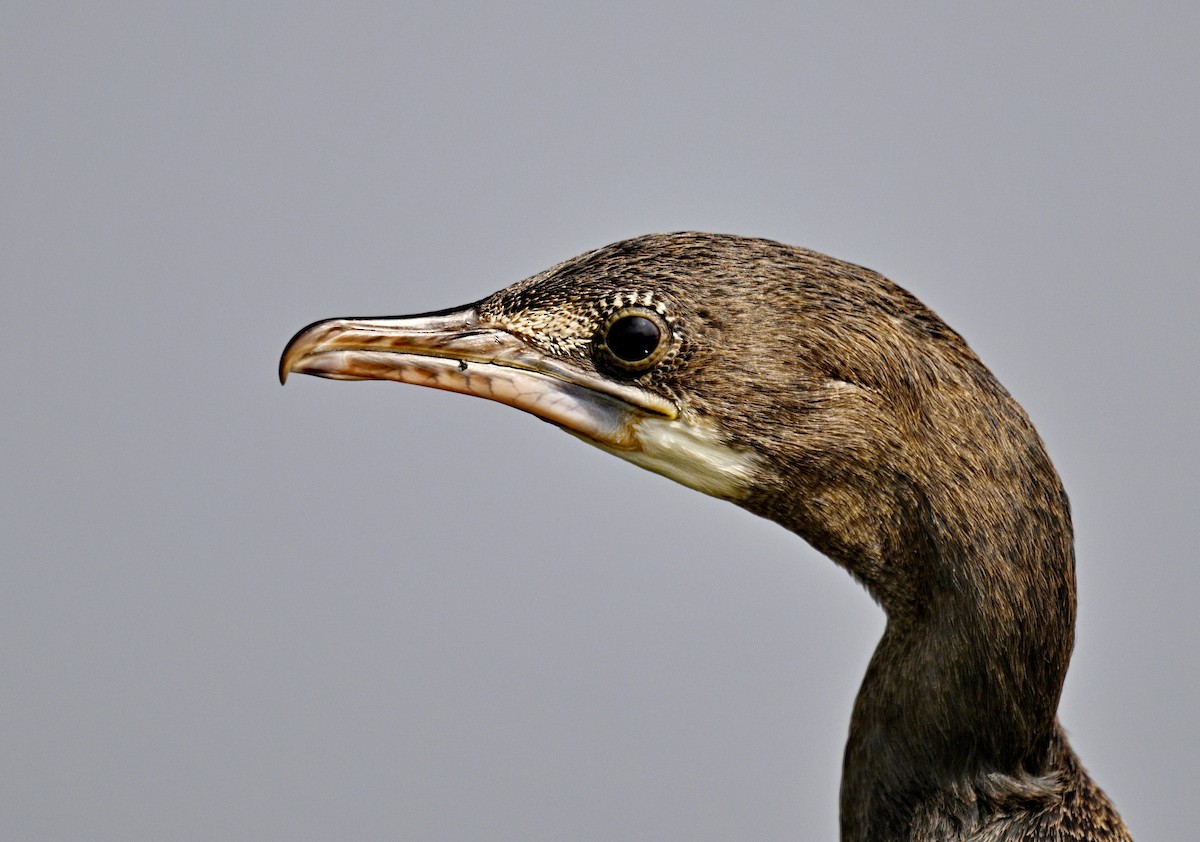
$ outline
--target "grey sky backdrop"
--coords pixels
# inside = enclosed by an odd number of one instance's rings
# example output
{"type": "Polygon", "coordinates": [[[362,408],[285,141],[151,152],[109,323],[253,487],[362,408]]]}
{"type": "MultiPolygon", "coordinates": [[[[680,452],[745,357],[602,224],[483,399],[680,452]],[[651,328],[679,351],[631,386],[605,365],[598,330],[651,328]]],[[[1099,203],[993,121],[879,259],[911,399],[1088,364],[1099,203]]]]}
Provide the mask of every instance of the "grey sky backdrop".
{"type": "Polygon", "coordinates": [[[466,303],[585,249],[643,232],[696,229],[769,236],[872,266],[912,290],[963,334],[1035,418],[1072,496],[1078,540],[1081,605],[1078,644],[1061,714],[1081,755],[1142,840],[1192,838],[1200,771],[1196,445],[1200,235],[1200,8],[1195,4],[800,5],[796,4],[8,3],[0,13],[0,265],[4,360],[0,552],[0,837],[17,840],[709,840],[834,839],[840,756],[854,696],[883,616],[843,572],[781,528],[614,459],[518,412],[471,398],[391,384],[274,379],[278,355],[294,330],[319,317],[414,312],[466,303]]]}

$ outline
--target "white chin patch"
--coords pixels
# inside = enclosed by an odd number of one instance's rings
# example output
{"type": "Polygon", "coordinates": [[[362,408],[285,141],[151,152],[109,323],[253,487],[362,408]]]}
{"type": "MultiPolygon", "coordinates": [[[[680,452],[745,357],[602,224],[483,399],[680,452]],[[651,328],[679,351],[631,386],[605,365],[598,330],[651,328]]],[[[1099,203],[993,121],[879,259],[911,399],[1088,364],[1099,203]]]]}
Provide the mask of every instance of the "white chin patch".
{"type": "Polygon", "coordinates": [[[752,451],[732,448],[710,428],[689,424],[679,419],[670,420],[650,417],[637,422],[633,427],[641,449],[628,450],[612,448],[588,439],[584,439],[606,451],[693,489],[721,499],[734,500],[741,498],[749,491],[760,457],[752,451]]]}

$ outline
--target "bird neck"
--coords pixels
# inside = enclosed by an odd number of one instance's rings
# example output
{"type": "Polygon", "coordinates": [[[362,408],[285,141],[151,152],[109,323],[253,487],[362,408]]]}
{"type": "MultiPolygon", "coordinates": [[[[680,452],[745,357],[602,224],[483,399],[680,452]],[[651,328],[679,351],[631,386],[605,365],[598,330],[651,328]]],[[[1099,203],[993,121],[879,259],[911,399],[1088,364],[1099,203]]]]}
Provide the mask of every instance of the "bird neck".
{"type": "Polygon", "coordinates": [[[916,817],[954,792],[983,803],[983,793],[1053,775],[1058,739],[1056,711],[1073,644],[1075,600],[1073,543],[1068,501],[1042,444],[1023,412],[992,380],[980,399],[942,401],[906,428],[899,423],[875,424],[873,436],[843,437],[841,451],[810,449],[777,464],[763,490],[742,504],[799,534],[859,579],[887,612],[887,628],[872,658],[855,705],[844,761],[842,792],[843,840],[907,838],[916,817]],[[950,421],[924,426],[927,415],[950,421]]]}
{"type": "Polygon", "coordinates": [[[873,656],[856,701],[845,757],[842,790],[843,839],[906,838],[915,816],[953,793],[973,793],[968,800],[1010,784],[1017,787],[1052,774],[1057,736],[1056,711],[1073,643],[1075,596],[1071,526],[1065,495],[1039,444],[1033,456],[1040,464],[1030,480],[1026,456],[1020,466],[999,464],[965,489],[948,484],[908,489],[889,500],[894,529],[877,532],[875,546],[883,552],[877,559],[843,559],[884,605],[888,615],[886,631],[873,656]],[[1024,470],[1023,489],[1008,473],[1024,470]]]}
{"type": "Polygon", "coordinates": [[[945,802],[953,810],[955,799],[975,799],[1004,780],[1015,785],[1052,774],[1050,751],[1058,730],[1054,714],[1062,681],[1050,675],[1032,681],[1033,665],[996,655],[953,628],[973,624],[990,627],[989,619],[962,612],[956,618],[948,612],[944,623],[928,623],[918,627],[890,622],[872,658],[855,704],[844,758],[841,803],[844,840],[906,838],[916,815],[945,802]]]}

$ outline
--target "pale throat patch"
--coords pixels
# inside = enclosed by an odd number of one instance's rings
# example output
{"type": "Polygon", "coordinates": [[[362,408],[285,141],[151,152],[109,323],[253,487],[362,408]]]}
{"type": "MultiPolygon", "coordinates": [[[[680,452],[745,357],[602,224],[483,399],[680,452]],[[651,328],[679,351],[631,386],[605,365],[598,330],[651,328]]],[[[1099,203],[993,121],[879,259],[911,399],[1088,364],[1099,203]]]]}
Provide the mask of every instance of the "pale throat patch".
{"type": "Polygon", "coordinates": [[[634,423],[633,427],[641,448],[632,450],[616,449],[588,439],[583,439],[610,453],[703,493],[726,500],[739,500],[750,491],[753,477],[762,459],[752,451],[731,447],[710,427],[688,423],[682,420],[647,417],[634,423]]]}

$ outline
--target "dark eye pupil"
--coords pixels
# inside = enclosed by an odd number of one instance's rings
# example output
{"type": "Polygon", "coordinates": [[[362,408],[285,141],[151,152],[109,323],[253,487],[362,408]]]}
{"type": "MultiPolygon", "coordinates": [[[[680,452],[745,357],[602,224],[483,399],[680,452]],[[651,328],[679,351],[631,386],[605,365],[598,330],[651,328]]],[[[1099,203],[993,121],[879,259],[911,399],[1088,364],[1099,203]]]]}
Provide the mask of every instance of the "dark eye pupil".
{"type": "Polygon", "coordinates": [[[631,315],[620,318],[609,327],[605,340],[609,349],[617,358],[626,362],[638,362],[650,356],[658,346],[661,338],[659,327],[651,320],[641,316],[631,315]]]}

